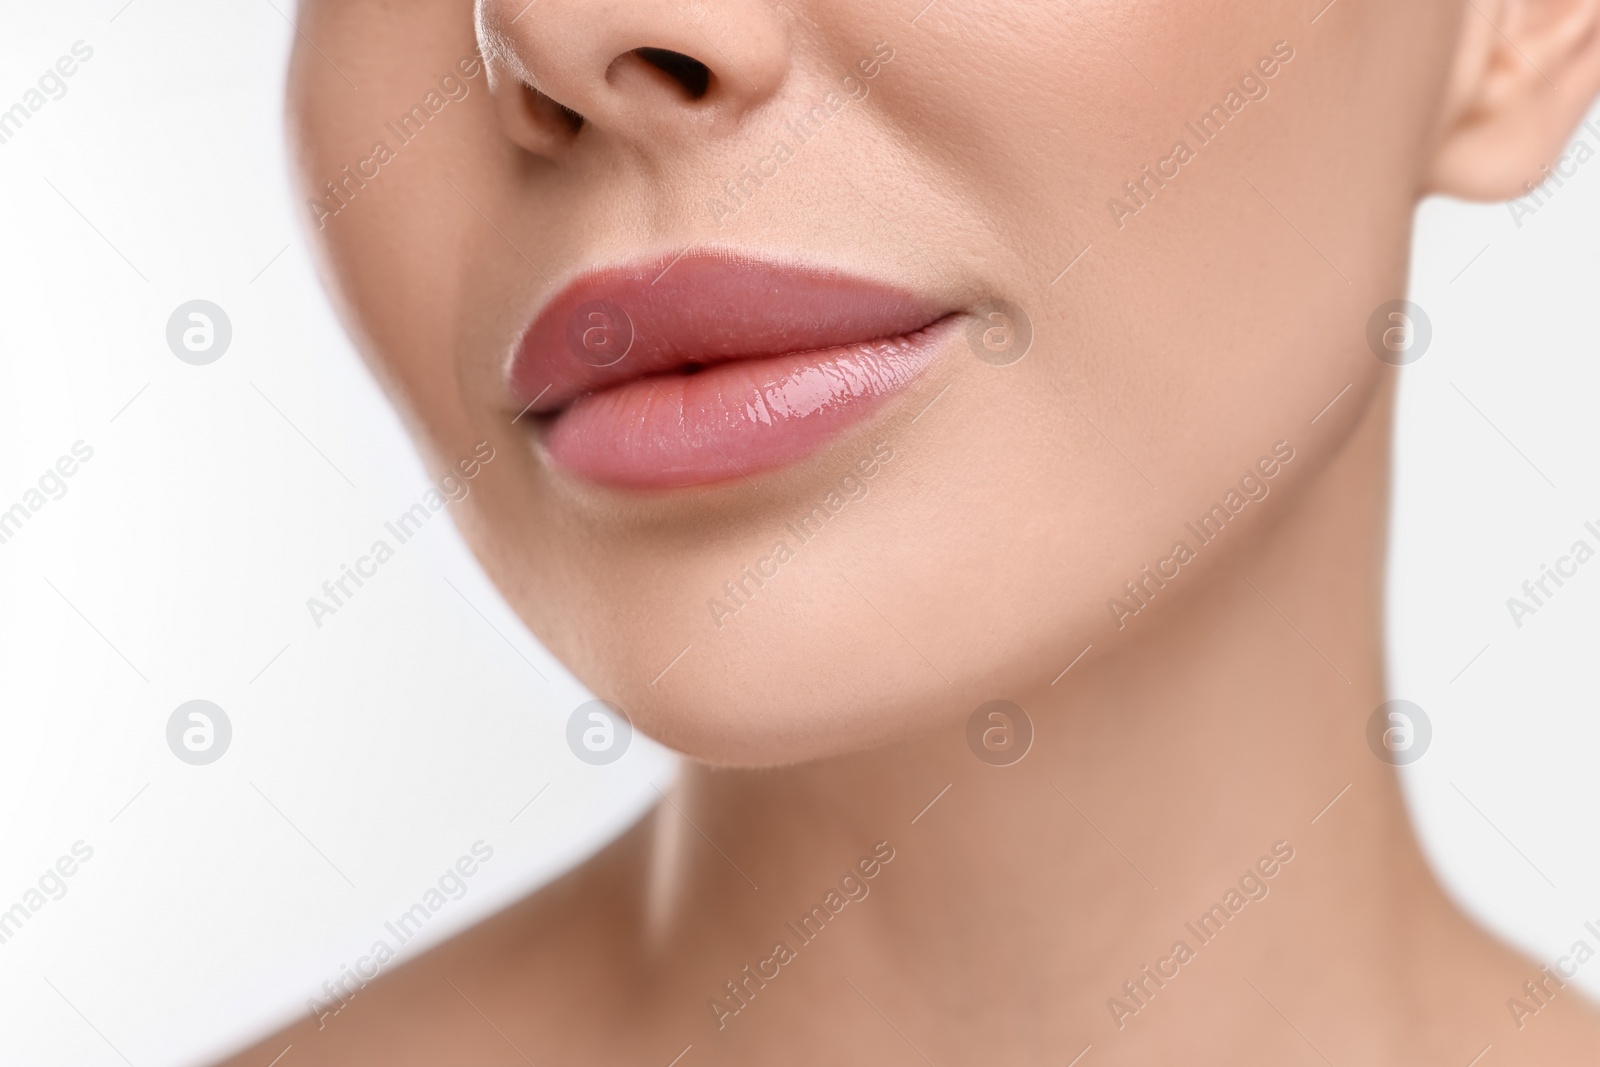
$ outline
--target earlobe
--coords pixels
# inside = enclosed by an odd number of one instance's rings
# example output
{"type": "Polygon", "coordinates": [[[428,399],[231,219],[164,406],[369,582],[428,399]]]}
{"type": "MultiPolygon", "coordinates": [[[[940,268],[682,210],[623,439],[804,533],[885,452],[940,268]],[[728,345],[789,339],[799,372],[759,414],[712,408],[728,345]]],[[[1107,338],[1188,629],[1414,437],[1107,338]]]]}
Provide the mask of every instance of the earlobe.
{"type": "Polygon", "coordinates": [[[1499,200],[1524,195],[1542,174],[1542,166],[1556,158],[1600,91],[1600,0],[1461,0],[1464,7],[1457,53],[1443,101],[1437,141],[1425,191],[1476,200],[1499,200]]]}

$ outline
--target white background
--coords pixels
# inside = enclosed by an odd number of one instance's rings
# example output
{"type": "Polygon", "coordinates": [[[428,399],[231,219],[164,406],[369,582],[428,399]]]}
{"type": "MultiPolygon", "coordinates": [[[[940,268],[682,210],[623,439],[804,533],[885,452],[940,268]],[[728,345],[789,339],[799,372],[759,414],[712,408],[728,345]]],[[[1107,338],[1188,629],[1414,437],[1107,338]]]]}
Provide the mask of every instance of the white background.
{"type": "MultiPolygon", "coordinates": [[[[287,2],[110,1],[7,5],[0,37],[0,110],[81,39],[95,54],[0,152],[0,509],[7,508],[80,438],[95,455],[0,553],[0,910],[10,906],[79,838],[95,854],[0,952],[0,1064],[188,1064],[283,1022],[478,839],[496,854],[425,932],[429,943],[503,905],[591,851],[643,809],[672,777],[671,757],[643,740],[611,768],[581,765],[564,746],[564,720],[585,695],[514,621],[443,520],[435,520],[319,631],[303,605],[427,487],[400,429],[338,327],[313,275],[284,175],[281,105],[287,2]],[[233,749],[214,767],[191,768],[166,750],[164,724],[176,705],[198,697],[218,702],[233,719],[233,749]],[[173,358],[163,338],[171,309],[200,296],[228,310],[234,345],[218,364],[194,368],[173,358]]],[[[1420,214],[1412,296],[1432,315],[1434,348],[1404,375],[1391,596],[1393,692],[1429,710],[1435,747],[1406,775],[1423,838],[1448,883],[1473,914],[1535,953],[1554,958],[1600,916],[1595,707],[1600,559],[1517,630],[1504,601],[1600,519],[1595,294],[1600,287],[1600,160],[1594,160],[1517,227],[1507,207],[1428,203],[1420,214]]],[[[1579,982],[1600,991],[1600,961],[1579,982]]]]}

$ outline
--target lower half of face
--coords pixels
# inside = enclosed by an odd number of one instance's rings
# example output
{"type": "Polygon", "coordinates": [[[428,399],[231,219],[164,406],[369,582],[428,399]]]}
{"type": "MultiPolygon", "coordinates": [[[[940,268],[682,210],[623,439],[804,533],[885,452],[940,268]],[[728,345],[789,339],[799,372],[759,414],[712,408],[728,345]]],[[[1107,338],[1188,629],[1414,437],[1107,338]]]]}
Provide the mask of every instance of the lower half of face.
{"type": "Polygon", "coordinates": [[[1253,522],[1291,497],[1343,441],[1386,368],[1367,341],[1374,308],[1402,295],[1411,210],[1454,27],[1444,5],[1348,0],[1313,24],[1303,4],[935,3],[921,12],[835,0],[615,3],[430,0],[396,9],[373,0],[308,5],[290,93],[307,217],[353,332],[441,468],[493,449],[456,516],[490,572],[537,636],[589,686],[654,736],[705,760],[758,764],[810,758],[893,740],[1045,682],[1080,648],[1133,640],[1107,602],[1207,564],[1206,523],[1253,522]],[[1344,403],[1311,422],[1348,385],[1344,403]]]}

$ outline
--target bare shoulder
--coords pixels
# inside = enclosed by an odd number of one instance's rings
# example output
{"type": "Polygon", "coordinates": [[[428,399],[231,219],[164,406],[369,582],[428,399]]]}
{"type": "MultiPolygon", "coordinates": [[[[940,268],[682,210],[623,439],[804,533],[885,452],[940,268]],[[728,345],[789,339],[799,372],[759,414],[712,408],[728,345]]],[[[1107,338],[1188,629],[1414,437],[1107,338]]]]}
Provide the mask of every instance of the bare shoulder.
{"type": "Polygon", "coordinates": [[[1537,968],[1529,967],[1524,986],[1510,990],[1499,1014],[1503,1039],[1495,1042],[1496,1051],[1503,1055],[1502,1063],[1516,1067],[1566,1067],[1571,1064],[1594,1063],[1600,1056],[1600,1006],[1573,983],[1563,981],[1548,966],[1537,968]]]}
{"type": "Polygon", "coordinates": [[[1454,949],[1425,955],[1432,977],[1415,983],[1421,1009],[1414,1029],[1430,1049],[1458,1052],[1469,1044],[1487,1067],[1491,1058],[1502,1067],[1557,1067],[1596,1062],[1600,1043],[1600,1007],[1577,983],[1584,963],[1597,955],[1590,935],[1573,945],[1572,952],[1547,963],[1538,962],[1467,918],[1452,906],[1441,928],[1446,938],[1439,947],[1454,949]]]}
{"type": "Polygon", "coordinates": [[[647,841],[646,819],[575,870],[467,931],[365,984],[336,1011],[304,1019],[225,1061],[218,1067],[292,1067],[433,1064],[452,1062],[524,1064],[562,1058],[569,1035],[617,1033],[609,1019],[629,1010],[630,976],[635,975],[647,841]]]}

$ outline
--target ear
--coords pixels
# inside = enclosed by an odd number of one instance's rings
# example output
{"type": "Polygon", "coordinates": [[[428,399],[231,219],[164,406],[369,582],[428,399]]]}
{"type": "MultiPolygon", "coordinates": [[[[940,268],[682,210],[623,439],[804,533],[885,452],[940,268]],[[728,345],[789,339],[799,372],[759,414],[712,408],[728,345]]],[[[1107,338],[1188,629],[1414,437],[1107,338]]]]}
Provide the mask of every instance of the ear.
{"type": "Polygon", "coordinates": [[[1554,161],[1600,91],[1600,0],[1458,0],[1464,4],[1462,33],[1442,108],[1436,148],[1425,191],[1479,200],[1499,200],[1522,196],[1544,179],[1544,167],[1554,161]]]}

